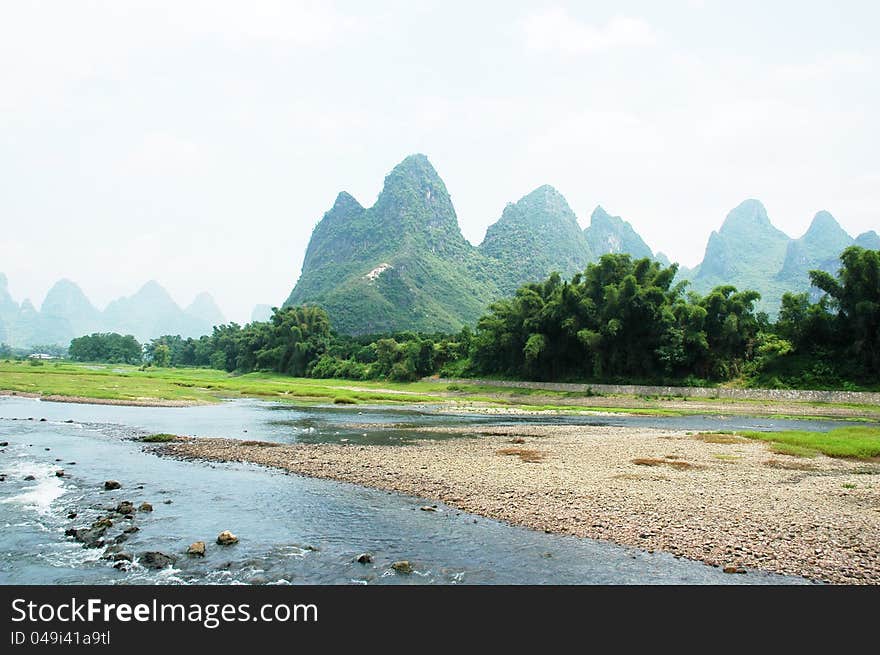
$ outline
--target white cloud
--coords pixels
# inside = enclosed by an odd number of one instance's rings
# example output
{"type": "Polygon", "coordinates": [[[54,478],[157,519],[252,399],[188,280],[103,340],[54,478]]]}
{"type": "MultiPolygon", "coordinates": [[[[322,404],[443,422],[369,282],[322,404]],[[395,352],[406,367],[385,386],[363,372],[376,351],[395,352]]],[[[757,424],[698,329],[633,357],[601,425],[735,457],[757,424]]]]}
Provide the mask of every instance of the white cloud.
{"type": "Polygon", "coordinates": [[[129,0],[125,2],[89,2],[5,3],[0,10],[0,113],[15,112],[26,115],[35,102],[49,107],[83,80],[95,78],[126,80],[134,62],[209,40],[250,48],[266,44],[292,48],[325,48],[337,45],[354,34],[363,34],[368,28],[366,20],[337,10],[328,4],[307,1],[255,0],[246,3],[227,0],[185,0],[163,3],[146,0],[129,0]]]}
{"type": "Polygon", "coordinates": [[[565,9],[556,8],[532,14],[522,22],[528,48],[547,51],[554,50],[570,54],[578,54],[624,47],[642,47],[656,45],[657,35],[653,28],[642,20],[623,16],[615,16],[602,26],[596,26],[585,23],[569,15],[565,9]]]}
{"type": "Polygon", "coordinates": [[[558,116],[553,121],[548,121],[545,127],[531,142],[531,147],[538,152],[565,152],[583,154],[600,158],[612,156],[617,157],[636,155],[641,156],[662,151],[665,145],[665,140],[659,131],[636,115],[630,113],[615,111],[585,110],[558,116]]]}
{"type": "Polygon", "coordinates": [[[324,3],[306,1],[292,2],[288,0],[252,0],[246,3],[234,2],[218,2],[214,0],[191,0],[170,5],[167,15],[168,22],[186,32],[196,34],[209,34],[232,40],[254,39],[259,40],[275,40],[298,46],[318,46],[332,44],[361,27],[361,21],[351,16],[342,13],[324,3]]]}
{"type": "Polygon", "coordinates": [[[873,63],[870,57],[859,53],[847,52],[841,52],[828,55],[814,61],[802,64],[788,64],[777,67],[776,72],[777,77],[787,81],[802,82],[825,80],[841,75],[862,74],[870,73],[873,68],[873,63]]]}
{"type": "Polygon", "coordinates": [[[121,165],[120,171],[132,175],[152,175],[171,176],[191,174],[204,169],[207,165],[207,160],[199,146],[189,140],[163,132],[151,132],[146,134],[136,148],[127,155],[121,165]]]}

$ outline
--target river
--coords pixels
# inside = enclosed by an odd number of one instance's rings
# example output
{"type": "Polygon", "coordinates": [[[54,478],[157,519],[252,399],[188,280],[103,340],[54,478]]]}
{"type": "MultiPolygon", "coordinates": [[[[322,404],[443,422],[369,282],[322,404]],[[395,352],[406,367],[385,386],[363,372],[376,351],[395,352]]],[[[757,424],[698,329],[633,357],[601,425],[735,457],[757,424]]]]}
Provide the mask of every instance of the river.
{"type": "Polygon", "coordinates": [[[528,422],[582,423],[689,429],[827,429],[836,424],[819,420],[796,421],[757,418],[600,416],[508,417],[383,408],[304,406],[248,400],[185,408],[163,408],[54,403],[22,398],[1,398],[0,409],[0,463],[0,584],[187,584],[198,583],[389,584],[773,584],[802,583],[806,580],[756,572],[735,576],[696,562],[594,540],[541,533],[476,516],[440,504],[434,513],[419,510],[430,501],[327,480],[318,480],[242,464],[209,464],[158,457],[136,437],[155,432],[295,442],[399,443],[415,439],[459,437],[413,429],[449,425],[528,422]],[[107,536],[136,525],[120,546],[136,560],[119,570],[102,557],[103,548],[86,548],[64,533],[69,528],[85,527],[124,500],[151,503],[153,512],[136,512],[132,520],[118,520],[107,536]],[[143,552],[160,551],[177,557],[172,566],[157,571],[141,566],[143,552]],[[220,531],[229,529],[241,538],[239,544],[223,547],[213,543],[220,531]],[[186,545],[198,540],[208,543],[205,558],[185,556],[186,545]],[[414,570],[409,576],[392,571],[391,562],[408,559],[414,570]],[[105,492],[103,482],[118,479],[123,488],[105,492]],[[373,561],[362,565],[355,560],[360,553],[370,553],[373,561]]]}

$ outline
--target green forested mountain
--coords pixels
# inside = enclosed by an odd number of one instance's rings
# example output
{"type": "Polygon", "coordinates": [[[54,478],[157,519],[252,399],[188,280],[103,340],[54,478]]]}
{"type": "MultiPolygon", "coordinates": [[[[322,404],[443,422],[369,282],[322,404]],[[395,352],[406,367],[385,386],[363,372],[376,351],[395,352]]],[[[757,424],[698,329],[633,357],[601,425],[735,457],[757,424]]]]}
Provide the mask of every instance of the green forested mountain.
{"type": "MultiPolygon", "coordinates": [[[[591,224],[583,231],[593,253],[597,256],[608,254],[630,254],[634,259],[649,258],[655,258],[654,253],[628,222],[617,216],[610,216],[601,206],[597,206],[591,216],[591,224]]],[[[658,261],[663,261],[658,257],[658,261]]],[[[668,260],[663,263],[668,264],[668,260]]]]}
{"type": "MultiPolygon", "coordinates": [[[[384,188],[373,207],[365,208],[343,191],[315,228],[306,252],[301,275],[284,306],[312,303],[322,306],[331,316],[334,329],[344,333],[363,334],[404,330],[453,331],[467,324],[473,325],[491,302],[512,292],[524,283],[541,280],[554,271],[568,275],[581,270],[597,258],[589,243],[590,227],[585,234],[564,197],[550,185],[539,187],[515,203],[508,204],[497,222],[489,227],[482,244],[476,249],[462,235],[446,187],[424,155],[412,155],[399,164],[386,178],[384,188]]],[[[620,251],[638,255],[647,247],[627,222],[610,217],[598,219],[603,231],[599,242],[619,244],[620,251]]]]}
{"type": "Polygon", "coordinates": [[[788,245],[791,240],[787,235],[773,226],[762,203],[750,198],[729,212],[719,231],[710,234],[702,263],[691,272],[690,279],[695,290],[703,294],[720,285],[732,285],[739,289],[751,289],[759,291],[763,298],[756,304],[759,309],[770,312],[777,311],[782,294],[790,289],[776,277],[785,262],[788,245]]]}
{"type": "Polygon", "coordinates": [[[820,211],[814,218],[806,233],[800,238],[789,242],[784,263],[776,278],[784,283],[788,290],[802,290],[809,279],[809,270],[821,270],[834,274],[840,266],[839,255],[847,247],[854,244],[853,238],[847,234],[832,215],[826,211],[820,211]]]}
{"type": "Polygon", "coordinates": [[[793,240],[773,226],[763,205],[758,200],[746,200],[729,213],[720,230],[710,235],[703,261],[693,270],[680,270],[677,279],[689,279],[696,291],[704,293],[721,284],[731,284],[740,289],[757,290],[762,296],[756,307],[774,317],[778,313],[783,294],[787,292],[802,293],[811,291],[815,298],[820,291],[812,287],[809,270],[821,270],[835,275],[840,265],[839,255],[847,246],[856,245],[869,249],[880,249],[880,238],[874,231],[866,232],[854,240],[828,211],[821,211],[816,214],[804,236],[793,240]]]}
{"type": "MultiPolygon", "coordinates": [[[[375,206],[366,209],[344,191],[315,228],[305,256],[302,274],[284,306],[314,303],[327,309],[335,329],[343,333],[364,334],[404,330],[453,331],[476,320],[491,301],[510,294],[524,284],[544,279],[554,271],[566,276],[584,269],[604,254],[628,254],[635,259],[648,257],[667,267],[670,261],[661,253],[654,253],[629,223],[598,206],[592,213],[590,226],[581,231],[576,216],[562,195],[551,186],[542,186],[505,208],[499,220],[490,226],[479,249],[463,239],[446,187],[424,155],[412,155],[390,172],[375,206]]],[[[704,295],[721,284],[761,293],[757,308],[775,317],[785,291],[807,292],[811,287],[808,271],[817,269],[835,273],[841,251],[852,243],[871,249],[880,249],[880,236],[870,231],[853,240],[827,211],[819,212],[802,238],[792,239],[772,224],[762,203],[750,198],[729,212],[720,229],[710,235],[702,263],[693,269],[679,268],[676,280],[690,280],[692,289],[704,295]]]]}
{"type": "Polygon", "coordinates": [[[373,333],[406,329],[429,331],[454,331],[466,323],[473,323],[499,293],[488,262],[461,234],[454,209],[445,185],[424,155],[412,155],[396,166],[386,178],[382,191],[373,207],[363,208],[352,196],[343,192],[315,228],[306,253],[301,276],[284,306],[312,303],[324,307],[333,318],[335,330],[351,334],[373,333]]]}
{"type": "Polygon", "coordinates": [[[479,249],[481,253],[491,260],[496,268],[496,277],[500,290],[505,294],[510,294],[525,283],[542,279],[554,271],[568,276],[583,269],[594,257],[589,244],[578,224],[576,216],[562,195],[550,185],[543,185],[518,201],[507,205],[498,221],[489,227],[479,249]]]}

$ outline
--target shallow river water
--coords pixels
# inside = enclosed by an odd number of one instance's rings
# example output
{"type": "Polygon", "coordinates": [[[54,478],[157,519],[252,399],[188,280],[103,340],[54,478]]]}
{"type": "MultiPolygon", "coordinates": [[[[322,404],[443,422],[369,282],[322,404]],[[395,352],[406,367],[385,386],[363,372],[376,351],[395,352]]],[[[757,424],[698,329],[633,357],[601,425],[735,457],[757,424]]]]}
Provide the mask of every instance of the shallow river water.
{"type": "MultiPolygon", "coordinates": [[[[437,513],[419,511],[426,500],[333,481],[312,479],[247,465],[186,462],[156,456],[132,437],[155,432],[296,442],[397,443],[441,434],[414,432],[414,427],[496,423],[548,423],[548,417],[519,418],[356,407],[304,407],[255,401],[239,401],[189,408],[151,408],[53,403],[21,398],[1,398],[0,407],[0,461],[0,579],[2,584],[277,583],[357,584],[456,583],[471,584],[708,583],[715,584],[798,583],[806,580],[752,572],[731,576],[704,564],[598,541],[541,533],[468,514],[439,504],[437,513]],[[138,527],[121,546],[136,559],[126,572],[101,559],[103,548],[86,548],[65,535],[65,529],[85,527],[123,500],[152,503],[154,512],[137,512],[132,521],[119,521],[107,534],[110,539],[129,524],[138,527]],[[172,567],[157,571],[140,566],[141,554],[156,550],[178,557],[172,567]],[[182,554],[188,544],[198,540],[207,542],[207,556],[195,559],[182,554]],[[213,541],[226,528],[240,537],[239,544],[222,548],[213,541]],[[396,574],[389,565],[405,558],[415,567],[412,575],[396,574]],[[103,481],[118,480],[123,488],[104,492],[103,481]],[[354,560],[363,552],[371,553],[374,561],[363,565],[354,560]]],[[[552,417],[552,423],[600,424],[691,429],[830,429],[832,422],[710,417],[565,417],[552,417]]]]}

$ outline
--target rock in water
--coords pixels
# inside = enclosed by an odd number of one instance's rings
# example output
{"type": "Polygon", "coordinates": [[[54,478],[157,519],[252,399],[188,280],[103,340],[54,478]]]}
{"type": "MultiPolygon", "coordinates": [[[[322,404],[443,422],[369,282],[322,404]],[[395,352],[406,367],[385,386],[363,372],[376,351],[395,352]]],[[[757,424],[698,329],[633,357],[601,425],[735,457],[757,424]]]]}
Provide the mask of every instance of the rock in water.
{"type": "Polygon", "coordinates": [[[24,477],[24,481],[32,481],[36,480],[35,476],[33,475],[28,475],[24,477]]]}
{"type": "Polygon", "coordinates": [[[102,538],[107,528],[107,526],[100,526],[94,527],[87,529],[69,529],[64,533],[68,536],[73,536],[75,540],[83,544],[83,548],[96,548],[104,545],[104,541],[102,538]]]}
{"type": "Polygon", "coordinates": [[[402,561],[397,561],[391,564],[391,568],[396,572],[402,574],[409,574],[413,573],[413,568],[410,562],[406,560],[400,560],[402,561]]]}
{"type": "Polygon", "coordinates": [[[423,506],[419,508],[421,511],[430,512],[436,512],[438,507],[434,506],[423,506]]]}
{"type": "Polygon", "coordinates": [[[113,490],[120,489],[122,485],[118,481],[114,480],[107,480],[104,484],[104,490],[113,490]]]}
{"type": "Polygon", "coordinates": [[[238,543],[239,539],[234,534],[227,530],[225,530],[218,535],[217,539],[217,543],[224,546],[231,545],[238,543]]]}
{"type": "Polygon", "coordinates": [[[168,567],[176,562],[176,558],[158,551],[151,551],[140,554],[140,563],[144,566],[151,569],[162,569],[168,567]]]}
{"type": "Polygon", "coordinates": [[[189,555],[203,557],[205,556],[206,546],[205,541],[198,541],[191,544],[188,548],[186,552],[189,555]]]}
{"type": "Polygon", "coordinates": [[[139,512],[151,512],[153,511],[153,507],[150,503],[146,502],[142,502],[138,509],[139,512]]]}
{"type": "Polygon", "coordinates": [[[55,472],[56,477],[64,477],[65,473],[63,469],[60,469],[55,472]]]}
{"type": "Polygon", "coordinates": [[[723,572],[727,574],[744,574],[747,572],[744,568],[734,565],[728,565],[723,568],[723,572]]]}
{"type": "Polygon", "coordinates": [[[133,503],[130,501],[121,501],[115,509],[116,512],[123,515],[129,515],[134,513],[135,509],[133,503]]]}
{"type": "Polygon", "coordinates": [[[361,553],[356,559],[357,562],[362,564],[373,563],[373,556],[369,553],[361,553]]]}

